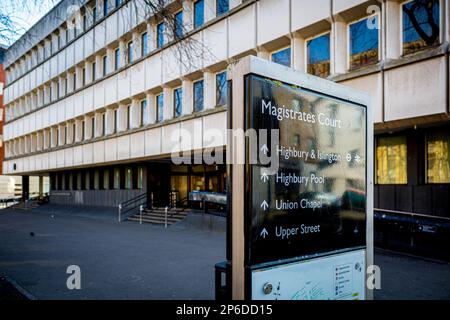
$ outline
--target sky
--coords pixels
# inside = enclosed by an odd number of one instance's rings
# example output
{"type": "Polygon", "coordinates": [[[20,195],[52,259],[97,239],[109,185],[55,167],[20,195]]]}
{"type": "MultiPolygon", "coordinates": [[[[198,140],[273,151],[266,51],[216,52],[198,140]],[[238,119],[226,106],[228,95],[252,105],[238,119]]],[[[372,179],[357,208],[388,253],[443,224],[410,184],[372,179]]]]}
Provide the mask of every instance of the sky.
{"type": "MultiPolygon", "coordinates": [[[[0,39],[0,44],[7,46],[11,45],[15,41],[25,32],[54,7],[60,0],[0,0],[0,14],[9,16],[16,27],[17,35],[8,34],[6,39],[0,39]]],[[[0,21],[0,28],[3,27],[0,21]]]]}

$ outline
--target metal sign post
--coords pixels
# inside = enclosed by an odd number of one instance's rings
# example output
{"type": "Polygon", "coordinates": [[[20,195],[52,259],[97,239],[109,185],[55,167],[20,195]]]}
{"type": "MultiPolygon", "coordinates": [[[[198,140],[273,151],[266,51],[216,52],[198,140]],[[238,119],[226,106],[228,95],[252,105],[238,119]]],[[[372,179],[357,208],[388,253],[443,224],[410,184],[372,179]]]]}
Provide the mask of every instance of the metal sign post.
{"type": "Polygon", "coordinates": [[[246,57],[230,67],[229,76],[232,91],[229,112],[229,127],[232,133],[228,138],[230,183],[229,256],[232,266],[232,298],[239,299],[370,299],[373,295],[366,288],[366,268],[373,263],[373,128],[368,96],[356,90],[254,57],[246,57]],[[243,131],[245,135],[236,135],[238,131],[243,131]]]}

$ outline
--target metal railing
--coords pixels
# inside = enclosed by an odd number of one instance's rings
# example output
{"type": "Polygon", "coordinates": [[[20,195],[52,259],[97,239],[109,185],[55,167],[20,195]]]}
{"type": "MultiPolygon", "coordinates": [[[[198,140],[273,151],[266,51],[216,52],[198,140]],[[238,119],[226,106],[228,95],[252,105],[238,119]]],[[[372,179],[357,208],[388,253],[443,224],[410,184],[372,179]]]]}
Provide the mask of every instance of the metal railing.
{"type": "Polygon", "coordinates": [[[135,209],[139,207],[140,209],[141,221],[142,219],[142,212],[144,210],[144,206],[146,206],[147,200],[147,192],[136,197],[126,201],[118,205],[118,221],[121,222],[128,216],[126,214],[135,209]],[[142,210],[141,209],[142,206],[142,210]]]}

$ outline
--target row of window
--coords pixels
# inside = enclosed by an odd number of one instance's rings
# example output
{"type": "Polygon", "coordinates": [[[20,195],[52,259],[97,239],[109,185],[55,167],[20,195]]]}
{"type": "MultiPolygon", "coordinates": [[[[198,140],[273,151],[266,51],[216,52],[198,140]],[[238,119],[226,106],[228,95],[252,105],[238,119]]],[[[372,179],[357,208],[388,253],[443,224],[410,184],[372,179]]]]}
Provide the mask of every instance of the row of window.
{"type": "MultiPolygon", "coordinates": [[[[12,77],[8,77],[8,83],[11,82],[25,74],[35,66],[51,56],[70,42],[75,39],[83,33],[98,20],[99,17],[95,3],[93,6],[88,6],[84,9],[84,13],[79,21],[75,18],[67,24],[64,31],[58,31],[55,35],[56,39],[54,42],[50,36],[30,50],[25,56],[30,53],[32,57],[24,59],[26,60],[18,63],[8,72],[12,77]],[[65,40],[63,44],[63,36],[65,40]]],[[[205,21],[205,9],[204,0],[198,0],[194,2],[194,28],[198,28],[204,25],[205,21]]],[[[174,16],[174,34],[175,38],[181,38],[183,35],[183,11],[179,11],[174,16]]],[[[165,43],[166,39],[165,35],[166,31],[165,22],[163,21],[157,25],[157,38],[156,42],[158,48],[162,47],[165,43]]],[[[229,0],[216,0],[216,16],[220,16],[229,11],[229,0]]],[[[102,4],[104,18],[112,11],[109,4],[111,0],[100,0],[102,4]]],[[[147,41],[143,41],[143,55],[148,54],[148,46],[147,41]]],[[[123,0],[115,0],[114,5],[114,9],[122,6],[123,0]]]]}
{"type": "MultiPolygon", "coordinates": [[[[407,136],[396,136],[394,137],[381,137],[377,138],[376,153],[376,180],[377,184],[408,184],[408,172],[407,167],[408,165],[407,136]]],[[[425,153],[426,157],[425,161],[426,167],[426,182],[431,184],[440,183],[450,183],[450,133],[445,132],[427,134],[426,140],[425,153]]]]}
{"type": "MultiPolygon", "coordinates": [[[[420,1],[415,0],[402,3],[402,51],[404,56],[439,44],[440,38],[440,9],[439,0],[430,0],[420,1]]],[[[376,14],[371,16],[361,19],[349,24],[348,29],[348,37],[349,41],[348,50],[348,69],[353,70],[379,62],[380,58],[380,35],[379,15],[376,14]]],[[[314,75],[327,78],[330,74],[330,31],[306,40],[306,58],[307,72],[314,75]]],[[[271,55],[272,61],[291,67],[291,48],[288,47],[274,52],[271,55]]]]}
{"type": "MultiPolygon", "coordinates": [[[[119,132],[119,122],[118,107],[113,111],[111,124],[112,128],[107,131],[107,121],[105,112],[101,114],[101,117],[92,116],[83,120],[72,122],[38,132],[37,135],[27,136],[5,142],[5,155],[9,157],[47,149],[72,143],[119,132]],[[99,134],[96,126],[100,126],[101,133],[99,134]]],[[[140,118],[138,126],[142,127],[153,122],[162,122],[165,120],[164,113],[164,94],[162,93],[155,96],[155,119],[152,121],[147,99],[140,100],[139,111],[140,118]]],[[[226,70],[215,74],[215,101],[216,107],[227,104],[227,77],[226,70]]],[[[204,79],[193,82],[193,112],[200,112],[204,110],[205,92],[204,79]]],[[[173,94],[173,114],[175,118],[181,117],[185,113],[183,107],[183,87],[177,87],[172,90],[173,94]]],[[[133,128],[132,109],[132,105],[126,107],[126,130],[133,128]]]]}
{"type": "Polygon", "coordinates": [[[117,190],[124,189],[128,190],[135,189],[143,189],[144,185],[144,176],[145,172],[144,167],[117,167],[115,168],[81,171],[56,174],[52,174],[50,177],[51,190],[117,190]]]}

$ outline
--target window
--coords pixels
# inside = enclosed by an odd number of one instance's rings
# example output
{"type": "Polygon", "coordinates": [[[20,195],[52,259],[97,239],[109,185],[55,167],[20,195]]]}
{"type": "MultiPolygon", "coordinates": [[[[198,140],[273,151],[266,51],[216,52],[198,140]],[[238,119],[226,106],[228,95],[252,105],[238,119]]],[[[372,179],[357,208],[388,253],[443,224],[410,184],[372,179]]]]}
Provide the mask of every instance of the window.
{"type": "Polygon", "coordinates": [[[86,68],[83,68],[82,71],[82,85],[85,86],[86,82],[86,68]]]}
{"type": "Polygon", "coordinates": [[[174,113],[175,117],[179,117],[181,116],[183,112],[182,107],[182,96],[183,98],[182,92],[182,88],[180,87],[175,89],[174,90],[174,113]]]}
{"type": "Polygon", "coordinates": [[[92,64],[92,82],[94,82],[96,78],[96,64],[94,61],[92,64]]]}
{"type": "Polygon", "coordinates": [[[77,81],[76,72],[74,72],[73,77],[73,91],[75,91],[77,87],[76,83],[77,81]]]}
{"type": "Polygon", "coordinates": [[[216,16],[219,16],[229,11],[229,0],[217,0],[216,3],[216,16]]]}
{"type": "Polygon", "coordinates": [[[349,61],[349,69],[353,70],[358,68],[377,63],[379,60],[379,28],[377,28],[379,21],[378,15],[377,15],[360,20],[349,25],[349,48],[350,52],[349,61]],[[368,27],[370,24],[371,28],[368,27]]]}
{"type": "Polygon", "coordinates": [[[307,73],[324,78],[328,77],[330,74],[330,34],[328,33],[307,41],[307,73]]]}
{"type": "Polygon", "coordinates": [[[450,183],[450,133],[432,133],[427,136],[427,183],[450,183]]]}
{"type": "Polygon", "coordinates": [[[376,161],[377,183],[380,184],[407,184],[407,150],[406,137],[401,136],[399,137],[385,137],[377,139],[376,156],[376,161]]]}
{"type": "Polygon", "coordinates": [[[164,118],[163,116],[164,106],[164,95],[162,94],[158,94],[160,95],[156,96],[157,117],[157,121],[160,122],[162,122],[164,118]]]}
{"type": "Polygon", "coordinates": [[[115,6],[116,8],[120,6],[122,4],[122,0],[115,0],[115,6]]]}
{"type": "Polygon", "coordinates": [[[59,50],[61,47],[61,36],[59,33],[57,39],[57,44],[59,50]]]}
{"type": "Polygon", "coordinates": [[[114,171],[114,189],[120,189],[120,170],[119,168],[115,168],[114,171]]]}
{"type": "Polygon", "coordinates": [[[164,23],[159,23],[157,26],[157,47],[160,48],[164,46],[164,34],[165,28],[164,23]]]}
{"type": "Polygon", "coordinates": [[[109,188],[109,169],[108,171],[107,169],[103,171],[103,188],[104,190],[108,190],[109,188]]]}
{"type": "Polygon", "coordinates": [[[131,41],[128,43],[127,52],[128,63],[131,63],[133,60],[133,42],[131,41]]]}
{"type": "Polygon", "coordinates": [[[87,29],[87,18],[85,14],[84,14],[82,18],[82,22],[83,26],[81,27],[83,27],[83,31],[86,31],[87,29]]]}
{"type": "Polygon", "coordinates": [[[194,3],[194,28],[197,28],[203,25],[204,23],[204,0],[199,0],[194,3]]]}
{"type": "Polygon", "coordinates": [[[90,172],[88,171],[86,171],[85,176],[85,190],[89,190],[91,186],[90,185],[90,172]]]}
{"type": "Polygon", "coordinates": [[[142,167],[138,167],[137,180],[137,189],[141,189],[143,188],[144,172],[144,168],[142,167]]]}
{"type": "Polygon", "coordinates": [[[179,11],[179,12],[175,14],[175,38],[181,38],[183,35],[183,11],[179,11]]]}
{"type": "Polygon", "coordinates": [[[114,53],[114,66],[115,70],[118,70],[120,67],[120,50],[121,49],[117,48],[114,53]]]}
{"type": "Polygon", "coordinates": [[[291,48],[289,47],[284,49],[283,49],[276,52],[272,53],[271,58],[272,61],[276,63],[290,67],[291,65],[291,48]]]}
{"type": "Polygon", "coordinates": [[[127,106],[127,129],[128,131],[131,127],[131,106],[127,106]]]}
{"type": "Polygon", "coordinates": [[[108,12],[108,0],[103,0],[103,16],[107,16],[108,12]]]}
{"type": "Polygon", "coordinates": [[[141,56],[143,56],[147,55],[149,51],[148,50],[148,36],[147,32],[146,32],[141,35],[141,56]]]}
{"type": "Polygon", "coordinates": [[[204,84],[203,80],[202,80],[195,82],[193,88],[194,92],[193,97],[194,95],[194,111],[197,112],[202,111],[204,108],[204,84]]]}
{"type": "Polygon", "coordinates": [[[216,74],[216,105],[219,106],[227,104],[227,76],[227,72],[225,71],[220,73],[216,74]]]}
{"type": "Polygon", "coordinates": [[[145,99],[141,101],[141,125],[145,125],[149,123],[149,115],[147,105],[147,99],[146,101],[145,99]]]}
{"type": "Polygon", "coordinates": [[[95,123],[95,117],[94,115],[91,119],[91,130],[92,130],[91,134],[91,138],[94,138],[95,136],[95,132],[96,128],[95,123]]]}
{"type": "Polygon", "coordinates": [[[113,132],[116,133],[118,129],[118,109],[114,109],[114,128],[113,132]]]}
{"type": "Polygon", "coordinates": [[[100,188],[100,183],[99,170],[95,170],[94,173],[94,188],[95,190],[99,190],[100,188]]]}
{"type": "Polygon", "coordinates": [[[402,5],[403,28],[402,32],[403,38],[403,54],[408,54],[439,44],[440,28],[440,16],[439,0],[431,0],[425,1],[413,0],[402,5]]]}
{"type": "Polygon", "coordinates": [[[128,167],[125,170],[125,189],[131,189],[132,187],[132,169],[128,167]]]}
{"type": "Polygon", "coordinates": [[[102,116],[102,136],[105,136],[106,134],[106,113],[103,113],[102,116]]]}
{"type": "Polygon", "coordinates": [[[85,120],[83,120],[81,124],[81,128],[82,132],[81,133],[81,141],[85,140],[85,120]]]}
{"type": "Polygon", "coordinates": [[[82,176],[81,172],[78,172],[77,175],[77,190],[81,190],[82,188],[82,176]]]}
{"type": "Polygon", "coordinates": [[[93,17],[92,21],[95,22],[97,17],[97,11],[96,7],[93,7],[92,10],[92,19],[93,17]]]}
{"type": "Polygon", "coordinates": [[[104,56],[103,57],[103,76],[107,76],[106,75],[108,71],[108,56],[106,55],[104,56]]]}

